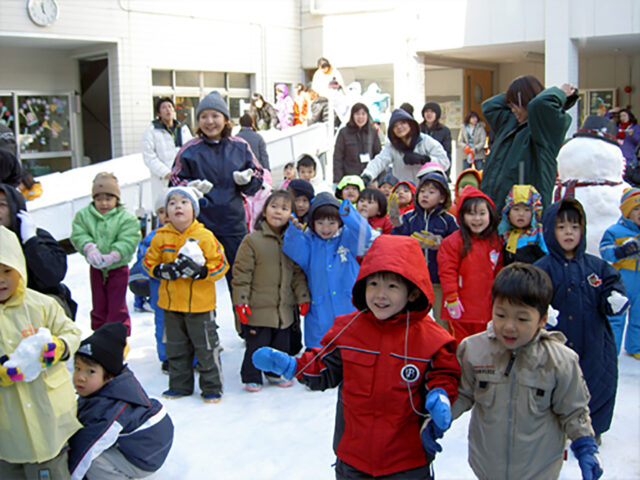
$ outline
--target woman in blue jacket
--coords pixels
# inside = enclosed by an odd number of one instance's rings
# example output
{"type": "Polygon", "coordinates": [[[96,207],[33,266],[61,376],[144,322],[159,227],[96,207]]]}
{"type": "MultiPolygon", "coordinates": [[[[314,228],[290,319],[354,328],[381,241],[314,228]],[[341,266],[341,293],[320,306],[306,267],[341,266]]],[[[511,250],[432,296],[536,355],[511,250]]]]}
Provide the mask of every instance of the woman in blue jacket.
{"type": "MultiPolygon", "coordinates": [[[[171,180],[173,185],[185,184],[194,180],[207,180],[214,185],[201,200],[199,220],[212,232],[223,246],[228,263],[232,267],[237,250],[243,238],[247,233],[247,228],[242,194],[250,196],[258,192],[262,184],[262,169],[246,142],[231,135],[231,127],[227,105],[218,92],[212,92],[199,103],[196,112],[198,127],[195,138],[184,145],[178,154],[173,168],[171,180]]],[[[231,267],[226,276],[230,292],[231,290],[231,267]]]]}

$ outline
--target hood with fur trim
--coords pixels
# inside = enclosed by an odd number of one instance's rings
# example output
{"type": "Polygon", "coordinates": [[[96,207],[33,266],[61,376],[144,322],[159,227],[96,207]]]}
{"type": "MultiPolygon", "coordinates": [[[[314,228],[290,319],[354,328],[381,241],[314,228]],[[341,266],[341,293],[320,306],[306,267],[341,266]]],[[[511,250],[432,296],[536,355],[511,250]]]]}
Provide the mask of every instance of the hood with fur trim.
{"type": "Polygon", "coordinates": [[[398,274],[416,286],[422,294],[418,299],[411,303],[410,307],[411,311],[427,313],[433,305],[434,295],[424,254],[418,241],[411,237],[398,235],[387,235],[383,234],[376,238],[362,260],[358,276],[352,290],[354,306],[361,311],[368,309],[365,296],[366,278],[374,273],[386,271],[398,274]]]}

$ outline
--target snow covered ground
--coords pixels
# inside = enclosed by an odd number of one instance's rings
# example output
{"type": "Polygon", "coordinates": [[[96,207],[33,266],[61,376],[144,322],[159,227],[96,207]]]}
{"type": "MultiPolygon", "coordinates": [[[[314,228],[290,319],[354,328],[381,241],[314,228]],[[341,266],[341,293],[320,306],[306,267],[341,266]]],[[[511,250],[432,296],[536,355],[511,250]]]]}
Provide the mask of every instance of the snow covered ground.
{"type": "MultiPolygon", "coordinates": [[[[225,280],[217,283],[219,333],[224,350],[222,360],[225,383],[223,401],[218,404],[203,404],[198,390],[190,397],[171,401],[162,399],[175,424],[175,437],[173,447],[163,468],[150,479],[291,479],[318,480],[335,478],[332,465],[336,461],[331,448],[336,397],[336,390],[312,393],[296,382],[289,390],[267,385],[259,394],[244,391],[239,372],[244,351],[243,346],[233,327],[232,309],[225,280]]],[[[620,357],[620,376],[615,414],[611,430],[602,437],[601,456],[605,470],[604,478],[627,480],[640,478],[640,362],[624,354],[620,357]]],[[[128,301],[132,317],[131,349],[127,362],[149,394],[160,399],[169,378],[161,373],[155,350],[153,314],[149,313],[133,313],[133,297],[129,294],[128,301]]],[[[467,428],[469,415],[465,414],[452,425],[442,442],[445,451],[436,457],[435,469],[438,480],[475,478],[467,463],[467,428]]],[[[69,255],[69,270],[65,280],[79,306],[77,321],[85,336],[90,335],[89,314],[91,303],[88,266],[79,254],[69,255]]],[[[581,479],[577,462],[569,452],[569,459],[564,465],[560,479],[581,479]]]]}

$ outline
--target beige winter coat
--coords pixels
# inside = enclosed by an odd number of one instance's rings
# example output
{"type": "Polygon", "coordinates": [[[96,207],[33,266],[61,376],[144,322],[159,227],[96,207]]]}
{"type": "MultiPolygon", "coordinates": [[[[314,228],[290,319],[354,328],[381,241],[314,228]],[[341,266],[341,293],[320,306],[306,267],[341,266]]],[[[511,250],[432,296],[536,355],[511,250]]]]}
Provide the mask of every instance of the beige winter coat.
{"type": "Polygon", "coordinates": [[[233,268],[233,278],[232,282],[233,292],[233,305],[244,304],[249,305],[252,313],[249,317],[249,325],[283,329],[289,327],[294,322],[294,309],[299,304],[310,301],[306,278],[300,267],[282,252],[282,240],[284,233],[278,234],[272,231],[265,220],[257,231],[245,236],[237,252],[233,268]]]}
{"type": "Polygon", "coordinates": [[[562,333],[542,330],[531,343],[513,352],[504,348],[496,339],[492,322],[486,331],[464,339],[456,352],[462,369],[458,399],[452,407],[453,418],[472,408],[469,430],[469,464],[479,479],[556,479],[562,467],[563,455],[567,436],[572,440],[586,436],[593,436],[588,409],[589,394],[579,366],[577,354],[563,344],[567,340],[562,333]]]}

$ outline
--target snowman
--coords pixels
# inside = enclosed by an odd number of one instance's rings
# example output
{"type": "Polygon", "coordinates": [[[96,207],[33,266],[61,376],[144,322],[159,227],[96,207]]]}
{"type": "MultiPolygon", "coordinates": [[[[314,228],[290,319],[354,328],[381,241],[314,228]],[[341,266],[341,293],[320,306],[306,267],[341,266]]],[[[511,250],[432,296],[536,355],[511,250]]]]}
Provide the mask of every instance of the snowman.
{"type": "Polygon", "coordinates": [[[620,200],[624,190],[630,186],[622,180],[625,161],[615,137],[616,129],[612,121],[604,117],[589,115],[580,129],[560,150],[557,158],[558,168],[558,179],[553,201],[574,196],[582,205],[586,214],[587,226],[587,253],[599,256],[599,244],[605,230],[620,218],[620,200]]]}

